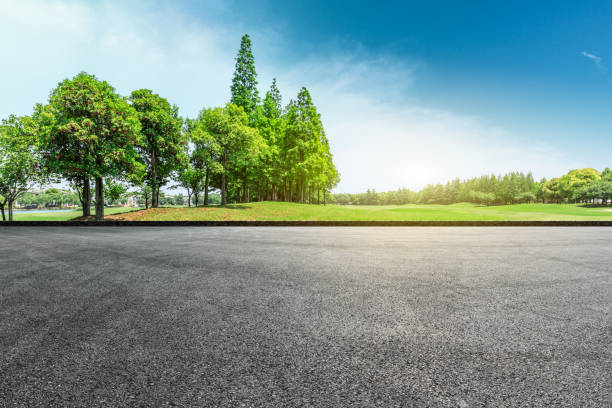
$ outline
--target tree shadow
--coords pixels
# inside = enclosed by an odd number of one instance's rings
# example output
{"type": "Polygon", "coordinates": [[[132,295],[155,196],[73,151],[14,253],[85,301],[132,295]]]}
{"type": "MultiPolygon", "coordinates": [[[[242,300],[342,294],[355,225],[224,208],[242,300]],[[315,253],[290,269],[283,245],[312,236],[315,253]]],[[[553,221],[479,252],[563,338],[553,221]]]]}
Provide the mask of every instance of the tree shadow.
{"type": "Polygon", "coordinates": [[[252,206],[245,204],[228,204],[224,205],[213,205],[193,207],[191,208],[220,208],[232,210],[247,210],[252,208],[252,206]]]}

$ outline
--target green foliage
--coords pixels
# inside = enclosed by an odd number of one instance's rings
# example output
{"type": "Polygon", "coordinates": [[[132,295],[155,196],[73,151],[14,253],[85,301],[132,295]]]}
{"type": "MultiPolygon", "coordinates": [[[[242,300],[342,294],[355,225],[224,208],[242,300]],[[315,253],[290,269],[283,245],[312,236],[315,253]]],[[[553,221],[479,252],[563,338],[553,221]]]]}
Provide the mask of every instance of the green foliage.
{"type": "Polygon", "coordinates": [[[222,204],[227,203],[227,186],[228,178],[236,179],[240,175],[245,178],[244,169],[248,167],[251,161],[255,160],[264,146],[264,142],[257,130],[249,126],[249,118],[242,107],[230,103],[222,108],[205,109],[201,112],[199,118],[201,132],[206,135],[205,137],[214,147],[214,151],[218,153],[220,168],[215,169],[220,175],[217,186],[221,190],[222,204]]]}
{"type": "Polygon", "coordinates": [[[257,75],[254,63],[254,57],[251,48],[251,39],[247,33],[242,38],[240,48],[236,60],[234,76],[232,80],[231,91],[231,102],[236,105],[242,107],[248,116],[255,111],[259,101],[259,97],[257,87],[257,75]]]}
{"type": "Polygon", "coordinates": [[[31,118],[26,116],[22,117],[11,116],[7,119],[2,121],[0,128],[0,210],[3,220],[6,220],[5,207],[8,203],[9,222],[12,220],[12,210],[14,202],[25,192],[42,178],[40,153],[38,143],[38,124],[31,118]]]}
{"type": "Polygon", "coordinates": [[[145,170],[144,180],[152,189],[152,207],[158,207],[159,189],[167,183],[172,172],[184,165],[187,160],[184,150],[186,140],[182,132],[182,120],[178,114],[178,107],[172,105],[165,99],[147,89],[133,91],[129,99],[136,112],[141,125],[141,136],[137,145],[137,149],[139,153],[139,161],[143,163],[145,170]]]}
{"type": "MultiPolygon", "coordinates": [[[[136,148],[140,143],[140,122],[134,109],[107,82],[98,80],[95,76],[82,72],[73,78],[64,80],[51,92],[48,105],[37,105],[35,115],[41,126],[41,149],[46,168],[51,172],[70,180],[95,178],[102,194],[102,179],[106,177],[118,178],[137,171],[139,164],[136,148]]],[[[103,219],[103,205],[99,205],[96,212],[96,219],[103,219]]]]}
{"type": "Polygon", "coordinates": [[[188,196],[188,205],[191,206],[191,197],[194,196],[196,207],[198,204],[198,196],[203,188],[203,183],[205,176],[205,172],[201,169],[196,168],[190,163],[178,171],[176,175],[176,180],[180,186],[186,189],[188,196]]]}
{"type": "Polygon", "coordinates": [[[600,173],[596,170],[592,168],[586,168],[582,169],[576,169],[570,171],[559,179],[559,195],[563,198],[567,200],[575,199],[575,193],[586,187],[592,182],[600,179],[601,177],[600,173]]]}
{"type": "Polygon", "coordinates": [[[313,191],[329,190],[335,187],[339,181],[339,174],[334,166],[328,140],[326,136],[318,113],[312,101],[310,94],[306,88],[302,87],[296,101],[291,101],[287,108],[285,130],[280,155],[283,167],[283,172],[285,196],[289,201],[312,202],[313,191]]]}
{"type": "Polygon", "coordinates": [[[113,205],[127,192],[127,188],[121,183],[113,180],[109,178],[105,179],[104,194],[106,198],[109,205],[113,205]]]}
{"type": "Polygon", "coordinates": [[[592,182],[588,184],[573,192],[572,199],[578,201],[597,200],[603,203],[607,203],[608,199],[612,199],[612,180],[606,179],[601,179],[592,182]]]}
{"type": "Polygon", "coordinates": [[[51,208],[60,207],[68,205],[79,205],[80,201],[78,195],[74,192],[67,190],[55,188],[50,188],[41,193],[33,193],[29,192],[25,193],[20,197],[18,198],[17,202],[20,206],[24,206],[31,209],[38,208],[51,208]]]}

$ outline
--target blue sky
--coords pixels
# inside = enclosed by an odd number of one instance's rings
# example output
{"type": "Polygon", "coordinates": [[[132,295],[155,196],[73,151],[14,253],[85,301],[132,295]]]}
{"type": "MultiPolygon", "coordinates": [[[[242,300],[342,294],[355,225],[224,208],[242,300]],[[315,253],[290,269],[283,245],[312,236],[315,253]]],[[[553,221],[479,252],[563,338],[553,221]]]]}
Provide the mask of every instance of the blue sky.
{"type": "Polygon", "coordinates": [[[122,95],[141,87],[151,88],[179,106],[184,116],[194,116],[203,107],[224,104],[228,99],[234,57],[242,33],[251,33],[262,94],[276,76],[286,103],[305,84],[319,107],[342,180],[338,192],[356,192],[371,188],[386,190],[403,186],[415,189],[431,182],[514,170],[532,171],[536,177],[557,176],[572,168],[612,166],[612,149],[609,142],[612,131],[612,84],[610,77],[612,2],[456,2],[266,1],[102,2],[6,0],[0,2],[0,35],[3,41],[3,62],[0,66],[0,116],[30,113],[34,103],[44,101],[57,82],[84,69],[112,83],[122,95]]]}

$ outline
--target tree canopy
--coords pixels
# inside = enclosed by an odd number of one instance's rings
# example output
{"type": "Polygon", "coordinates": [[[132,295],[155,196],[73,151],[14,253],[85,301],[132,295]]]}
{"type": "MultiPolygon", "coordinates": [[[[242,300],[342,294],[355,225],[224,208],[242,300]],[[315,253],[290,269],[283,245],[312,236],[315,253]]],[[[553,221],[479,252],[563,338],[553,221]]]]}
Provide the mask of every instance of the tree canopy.
{"type": "Polygon", "coordinates": [[[184,150],[186,139],[182,131],[182,120],[178,114],[178,107],[172,105],[165,99],[147,89],[141,89],[132,92],[129,100],[135,110],[141,126],[139,142],[136,146],[139,153],[138,159],[145,167],[144,181],[150,186],[152,193],[152,208],[158,207],[160,187],[164,186],[169,180],[172,172],[184,165],[187,159],[184,150]]]}
{"type": "Polygon", "coordinates": [[[7,119],[2,121],[0,128],[0,210],[3,220],[6,220],[5,209],[8,204],[8,219],[12,222],[13,205],[16,200],[37,182],[42,179],[41,164],[38,135],[38,124],[31,117],[25,116],[21,117],[11,116],[7,119]]]}
{"type": "Polygon", "coordinates": [[[47,105],[39,105],[36,110],[36,116],[41,126],[41,149],[46,168],[51,172],[70,180],[80,179],[87,181],[86,188],[89,189],[89,179],[96,180],[96,219],[102,220],[104,216],[104,188],[103,181],[105,177],[119,178],[137,170],[139,166],[137,148],[140,143],[140,134],[141,126],[135,110],[130,106],[125,98],[116,93],[113,87],[105,81],[99,80],[93,75],[82,72],[73,78],[64,80],[52,91],[47,105]]]}

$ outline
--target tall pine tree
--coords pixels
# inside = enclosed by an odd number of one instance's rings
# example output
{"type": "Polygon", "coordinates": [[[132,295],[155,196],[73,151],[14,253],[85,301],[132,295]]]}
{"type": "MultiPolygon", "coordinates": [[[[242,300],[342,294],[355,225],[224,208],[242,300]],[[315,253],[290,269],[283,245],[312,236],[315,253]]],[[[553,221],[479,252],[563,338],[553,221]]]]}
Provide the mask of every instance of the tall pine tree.
{"type": "Polygon", "coordinates": [[[249,117],[254,112],[259,102],[259,97],[257,87],[257,75],[254,63],[254,57],[251,48],[251,39],[247,33],[241,38],[241,45],[236,60],[235,70],[231,88],[231,102],[236,105],[242,107],[249,117]]]}

